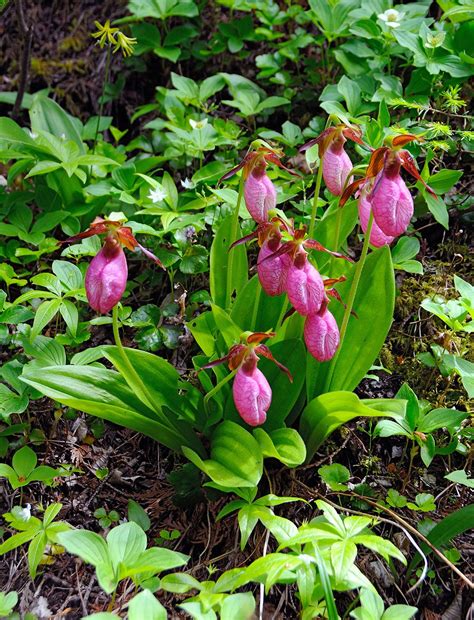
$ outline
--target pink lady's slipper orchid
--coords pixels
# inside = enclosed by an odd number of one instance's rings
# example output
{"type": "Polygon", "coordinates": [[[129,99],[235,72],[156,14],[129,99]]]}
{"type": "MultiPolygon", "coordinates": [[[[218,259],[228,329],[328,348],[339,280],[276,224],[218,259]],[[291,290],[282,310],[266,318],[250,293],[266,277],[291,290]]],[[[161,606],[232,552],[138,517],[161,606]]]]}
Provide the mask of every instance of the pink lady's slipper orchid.
{"type": "Polygon", "coordinates": [[[294,175],[299,176],[298,174],[285,167],[280,160],[283,155],[283,151],[274,148],[262,140],[256,140],[251,144],[251,149],[240,163],[221,178],[220,181],[225,180],[231,177],[241,169],[243,169],[243,177],[245,182],[244,189],[244,196],[247,209],[252,218],[258,223],[265,223],[268,219],[268,212],[276,207],[276,200],[277,196],[275,187],[266,172],[267,164],[272,163],[294,175]]]}
{"type": "Polygon", "coordinates": [[[329,191],[335,196],[340,196],[345,188],[346,184],[351,182],[349,175],[353,167],[350,159],[344,149],[344,145],[348,138],[353,141],[364,146],[359,129],[341,124],[326,129],[316,138],[310,141],[301,147],[300,151],[304,151],[317,143],[320,160],[322,167],[322,174],[326,185],[329,191]]]}
{"type": "Polygon", "coordinates": [[[92,223],[89,229],[84,232],[69,238],[64,242],[74,242],[95,235],[106,234],[106,238],[102,248],[92,260],[87,270],[85,278],[85,287],[87,298],[91,307],[96,311],[102,314],[108,313],[121,299],[125,290],[128,276],[128,268],[123,246],[130,250],[138,248],[147,256],[163,268],[158,258],[139,244],[133,235],[131,228],[124,226],[121,221],[107,220],[97,217],[92,223]]]}
{"type": "Polygon", "coordinates": [[[327,308],[327,301],[321,307],[320,311],[307,317],[305,322],[304,331],[304,339],[308,350],[312,356],[321,362],[328,361],[334,356],[339,345],[340,337],[338,325],[333,315],[327,308]]]}
{"type": "MultiPolygon", "coordinates": [[[[368,194],[370,194],[372,183],[370,181],[362,186],[358,199],[358,210],[361,227],[364,233],[367,231],[368,223],[372,206],[368,199],[368,194]]],[[[385,235],[374,220],[370,234],[370,244],[375,247],[379,248],[385,245],[390,245],[395,237],[393,236],[385,235]]]]}
{"type": "MultiPolygon", "coordinates": [[[[410,134],[397,136],[391,140],[391,146],[384,146],[377,149],[373,152],[364,178],[355,181],[348,186],[341,197],[340,206],[344,205],[352,193],[362,185],[366,189],[360,193],[364,200],[359,206],[362,227],[368,228],[363,222],[366,218],[368,201],[373,214],[374,223],[377,227],[374,237],[374,246],[382,241],[381,233],[387,237],[395,238],[405,232],[413,214],[413,199],[405,183],[400,174],[401,167],[405,168],[414,178],[422,183],[430,194],[437,196],[420,176],[413,158],[407,150],[400,149],[403,145],[421,138],[410,134]]],[[[367,217],[367,222],[370,215],[370,208],[367,217]]]]}
{"type": "Polygon", "coordinates": [[[259,332],[253,333],[245,332],[241,338],[242,342],[231,347],[227,355],[202,367],[210,368],[222,363],[228,363],[229,368],[236,372],[233,385],[233,397],[235,406],[242,419],[251,426],[258,426],[265,422],[268,409],[271,405],[272,395],[271,387],[263,374],[257,367],[259,355],[263,356],[272,361],[287,375],[291,382],[292,377],[288,369],[275,360],[270,350],[261,340],[274,336],[270,331],[265,333],[259,332]]]}

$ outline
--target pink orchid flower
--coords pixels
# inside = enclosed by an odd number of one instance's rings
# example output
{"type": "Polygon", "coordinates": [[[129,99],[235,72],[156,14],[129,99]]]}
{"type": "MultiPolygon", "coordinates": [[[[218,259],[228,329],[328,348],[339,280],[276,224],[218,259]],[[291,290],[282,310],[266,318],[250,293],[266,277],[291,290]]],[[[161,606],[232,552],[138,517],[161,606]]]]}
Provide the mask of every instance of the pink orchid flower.
{"type": "Polygon", "coordinates": [[[318,313],[309,315],[306,319],[304,329],[304,339],[308,350],[312,356],[321,362],[330,360],[335,354],[339,345],[340,337],[338,325],[333,315],[327,308],[327,302],[325,302],[318,313]]]}
{"type": "Polygon", "coordinates": [[[220,181],[228,179],[243,168],[244,188],[244,196],[247,209],[252,218],[259,224],[267,222],[269,211],[275,208],[277,195],[275,187],[265,171],[269,162],[276,165],[293,175],[300,176],[299,174],[285,167],[281,161],[283,153],[280,149],[273,148],[263,140],[258,139],[253,142],[250,150],[239,164],[221,177],[220,181]]]}
{"type": "MultiPolygon", "coordinates": [[[[366,232],[372,207],[368,197],[371,187],[371,183],[369,182],[361,188],[358,200],[358,210],[361,227],[364,233],[366,232]]],[[[375,221],[374,221],[372,225],[370,236],[370,244],[375,247],[379,248],[385,245],[390,245],[395,237],[387,235],[381,230],[375,221]]]]}
{"type": "Polygon", "coordinates": [[[410,134],[397,136],[391,140],[391,146],[384,146],[373,151],[365,176],[349,184],[342,194],[340,201],[341,207],[346,203],[350,196],[362,186],[367,190],[361,193],[363,200],[359,204],[359,212],[363,229],[366,230],[367,226],[364,222],[370,215],[370,207],[373,213],[375,232],[373,245],[384,245],[382,235],[388,238],[394,238],[402,234],[407,229],[413,214],[413,199],[405,183],[400,174],[401,167],[408,171],[416,180],[421,182],[429,193],[437,198],[435,193],[420,176],[413,158],[407,150],[401,149],[402,146],[420,138],[410,134]],[[366,200],[370,206],[368,213],[366,200]]]}
{"type": "Polygon", "coordinates": [[[273,362],[286,374],[292,383],[292,377],[288,369],[278,362],[273,356],[270,349],[261,341],[276,334],[269,332],[245,332],[241,337],[241,343],[233,346],[229,350],[228,354],[224,357],[209,363],[201,368],[210,368],[223,363],[227,363],[230,369],[236,372],[233,385],[233,397],[235,406],[242,419],[251,426],[258,426],[265,422],[268,410],[271,404],[272,396],[271,387],[263,374],[257,367],[260,354],[273,362]]]}
{"type": "Polygon", "coordinates": [[[353,167],[351,161],[344,148],[347,138],[359,144],[364,145],[359,128],[342,124],[325,129],[317,138],[309,141],[299,150],[303,152],[317,143],[320,161],[322,166],[322,172],[323,178],[328,189],[334,196],[340,196],[343,192],[346,185],[352,182],[352,176],[349,180],[349,175],[353,167]]]}
{"type": "Polygon", "coordinates": [[[305,316],[318,312],[325,296],[323,280],[321,276],[314,266],[308,261],[306,252],[302,249],[300,254],[292,265],[288,271],[287,280],[287,289],[288,299],[298,313],[305,316]]]}
{"type": "Polygon", "coordinates": [[[85,278],[85,287],[87,298],[91,307],[96,311],[102,314],[108,313],[121,299],[125,290],[128,276],[128,268],[123,246],[130,250],[140,249],[144,254],[164,269],[163,265],[156,256],[140,245],[133,235],[131,228],[122,225],[121,221],[108,220],[97,217],[92,223],[88,230],[67,239],[64,243],[77,241],[95,235],[106,234],[106,238],[102,248],[92,260],[87,270],[85,278]]]}

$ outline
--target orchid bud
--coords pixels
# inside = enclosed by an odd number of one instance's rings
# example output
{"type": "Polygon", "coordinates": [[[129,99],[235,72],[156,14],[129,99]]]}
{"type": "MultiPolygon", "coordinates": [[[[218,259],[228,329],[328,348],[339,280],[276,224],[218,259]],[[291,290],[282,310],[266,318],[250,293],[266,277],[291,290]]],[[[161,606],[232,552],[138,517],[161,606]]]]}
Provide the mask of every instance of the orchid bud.
{"type": "Polygon", "coordinates": [[[256,364],[251,364],[248,369],[245,363],[236,373],[233,384],[233,397],[236,408],[239,414],[245,422],[251,426],[257,426],[263,424],[266,419],[266,415],[271,403],[272,393],[271,388],[267,380],[263,374],[256,366],[256,364]]]}
{"type": "MultiPolygon", "coordinates": [[[[358,210],[361,227],[364,233],[366,233],[371,210],[371,205],[368,199],[368,190],[363,186],[358,201],[358,210]]],[[[371,245],[378,248],[391,243],[395,237],[387,235],[381,230],[375,221],[373,221],[369,240],[371,245]]]]}
{"type": "Polygon", "coordinates": [[[301,267],[292,264],[288,270],[286,287],[289,300],[297,312],[305,316],[318,312],[325,296],[323,280],[318,272],[312,264],[306,259],[301,267]]]}
{"type": "Polygon", "coordinates": [[[108,313],[121,299],[126,287],[128,273],[128,269],[125,254],[119,242],[112,237],[108,237],[104,245],[91,262],[87,270],[85,278],[85,287],[87,298],[91,307],[96,311],[102,314],[108,313]]]}
{"type": "Polygon", "coordinates": [[[306,318],[304,329],[304,339],[308,350],[314,358],[321,362],[328,361],[334,356],[338,346],[340,338],[338,326],[334,317],[330,311],[325,308],[321,312],[310,315],[306,318]]]}
{"type": "Polygon", "coordinates": [[[286,292],[287,277],[288,271],[291,265],[291,259],[286,253],[279,256],[271,257],[276,250],[270,249],[269,245],[269,241],[265,241],[260,250],[257,263],[257,271],[260,283],[264,291],[271,296],[276,296],[286,292]]]}
{"type": "Polygon", "coordinates": [[[353,179],[347,179],[353,167],[350,159],[344,149],[345,138],[341,135],[341,139],[337,138],[330,144],[322,159],[322,172],[325,183],[330,192],[335,196],[340,196],[342,193],[346,184],[350,183],[353,179]]]}
{"type": "Polygon", "coordinates": [[[373,189],[367,198],[371,204],[375,222],[384,234],[393,237],[399,236],[406,231],[414,211],[413,199],[405,183],[400,175],[400,160],[397,152],[389,152],[384,163],[384,168],[380,171],[375,180],[373,189]]]}
{"type": "Polygon", "coordinates": [[[275,208],[276,204],[276,191],[274,185],[265,172],[265,165],[254,167],[245,182],[244,193],[245,201],[247,209],[254,220],[258,223],[265,223],[268,219],[268,211],[275,208]]]}

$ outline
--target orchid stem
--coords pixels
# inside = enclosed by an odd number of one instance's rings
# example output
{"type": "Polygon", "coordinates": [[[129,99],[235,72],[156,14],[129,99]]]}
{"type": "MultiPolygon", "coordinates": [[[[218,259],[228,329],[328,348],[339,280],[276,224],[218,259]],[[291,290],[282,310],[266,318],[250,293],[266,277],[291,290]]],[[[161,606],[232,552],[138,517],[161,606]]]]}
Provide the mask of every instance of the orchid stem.
{"type": "Polygon", "coordinates": [[[283,322],[288,306],[288,298],[285,294],[285,297],[283,303],[274,331],[277,332],[281,326],[283,322]]]}
{"type": "Polygon", "coordinates": [[[331,362],[326,379],[323,393],[327,392],[331,383],[338,357],[343,345],[344,340],[348,325],[349,320],[353,307],[364,265],[367,257],[369,246],[370,236],[373,223],[373,214],[371,211],[359,260],[356,265],[342,322],[340,330],[340,343],[337,351],[331,362]]]}
{"type": "Polygon", "coordinates": [[[258,315],[260,300],[262,288],[258,280],[257,285],[257,290],[254,302],[253,303],[253,309],[251,323],[250,327],[251,331],[256,331],[256,323],[258,315]]]}
{"type": "MultiPolygon", "coordinates": [[[[231,233],[229,241],[229,247],[237,240],[237,236],[239,221],[239,212],[243,194],[244,186],[244,176],[242,171],[239,183],[239,185],[237,201],[233,216],[231,228],[231,233]]],[[[232,295],[233,271],[234,254],[235,248],[230,250],[228,258],[227,270],[226,303],[226,308],[229,309],[231,304],[232,295]]]]}
{"type": "MultiPolygon", "coordinates": [[[[113,332],[115,343],[119,351],[130,377],[132,380],[132,386],[129,382],[130,387],[135,390],[137,396],[142,402],[153,410],[155,410],[154,401],[129,359],[121,340],[119,332],[118,313],[118,304],[113,307],[112,314],[112,320],[113,332]]],[[[124,378],[127,379],[127,378],[124,374],[124,378]]]]}
{"type": "Polygon", "coordinates": [[[102,92],[99,105],[99,109],[96,126],[93,146],[92,153],[96,153],[95,152],[100,125],[100,123],[102,116],[104,104],[105,89],[109,79],[110,68],[111,62],[111,47],[109,44],[107,47],[105,68],[104,75],[104,79],[102,88],[102,92]]]}
{"type": "Polygon", "coordinates": [[[216,385],[216,386],[209,391],[204,397],[203,402],[205,411],[208,416],[210,415],[209,404],[209,400],[228,382],[234,377],[238,369],[235,369],[227,375],[220,381],[216,385]]]}
{"type": "Polygon", "coordinates": [[[322,158],[320,158],[318,170],[316,180],[315,193],[313,199],[312,207],[310,224],[309,229],[309,238],[312,239],[316,220],[317,209],[319,196],[321,187],[322,177],[322,158]]]}

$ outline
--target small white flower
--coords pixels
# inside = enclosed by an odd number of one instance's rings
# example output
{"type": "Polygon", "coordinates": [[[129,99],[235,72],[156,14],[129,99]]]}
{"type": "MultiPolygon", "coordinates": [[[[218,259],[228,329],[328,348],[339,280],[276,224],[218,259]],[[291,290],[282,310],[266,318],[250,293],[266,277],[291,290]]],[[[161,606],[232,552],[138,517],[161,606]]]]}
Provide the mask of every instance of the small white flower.
{"type": "Polygon", "coordinates": [[[30,519],[31,515],[31,506],[28,502],[25,507],[19,510],[18,511],[17,515],[19,519],[26,522],[30,519]]]}
{"type": "Polygon", "coordinates": [[[194,129],[201,129],[205,127],[208,123],[208,119],[206,118],[203,119],[198,121],[191,119],[190,118],[189,122],[193,130],[194,129]]]}
{"type": "Polygon", "coordinates": [[[7,179],[2,175],[0,175],[0,186],[2,186],[4,187],[8,185],[7,179]]]}
{"type": "Polygon", "coordinates": [[[387,27],[392,28],[397,28],[401,25],[400,22],[403,16],[404,15],[395,9],[387,9],[384,13],[378,14],[377,18],[385,23],[387,27]]]}
{"type": "Polygon", "coordinates": [[[158,188],[149,191],[148,197],[153,203],[157,203],[162,201],[166,198],[167,194],[162,188],[158,187],[158,188]]]}
{"type": "Polygon", "coordinates": [[[439,32],[427,34],[426,40],[425,44],[427,48],[433,49],[441,46],[444,42],[446,35],[446,33],[442,31],[439,32]]]}
{"type": "Polygon", "coordinates": [[[180,182],[183,188],[186,189],[192,189],[196,186],[195,185],[191,180],[186,177],[184,181],[182,179],[180,182]]]}

